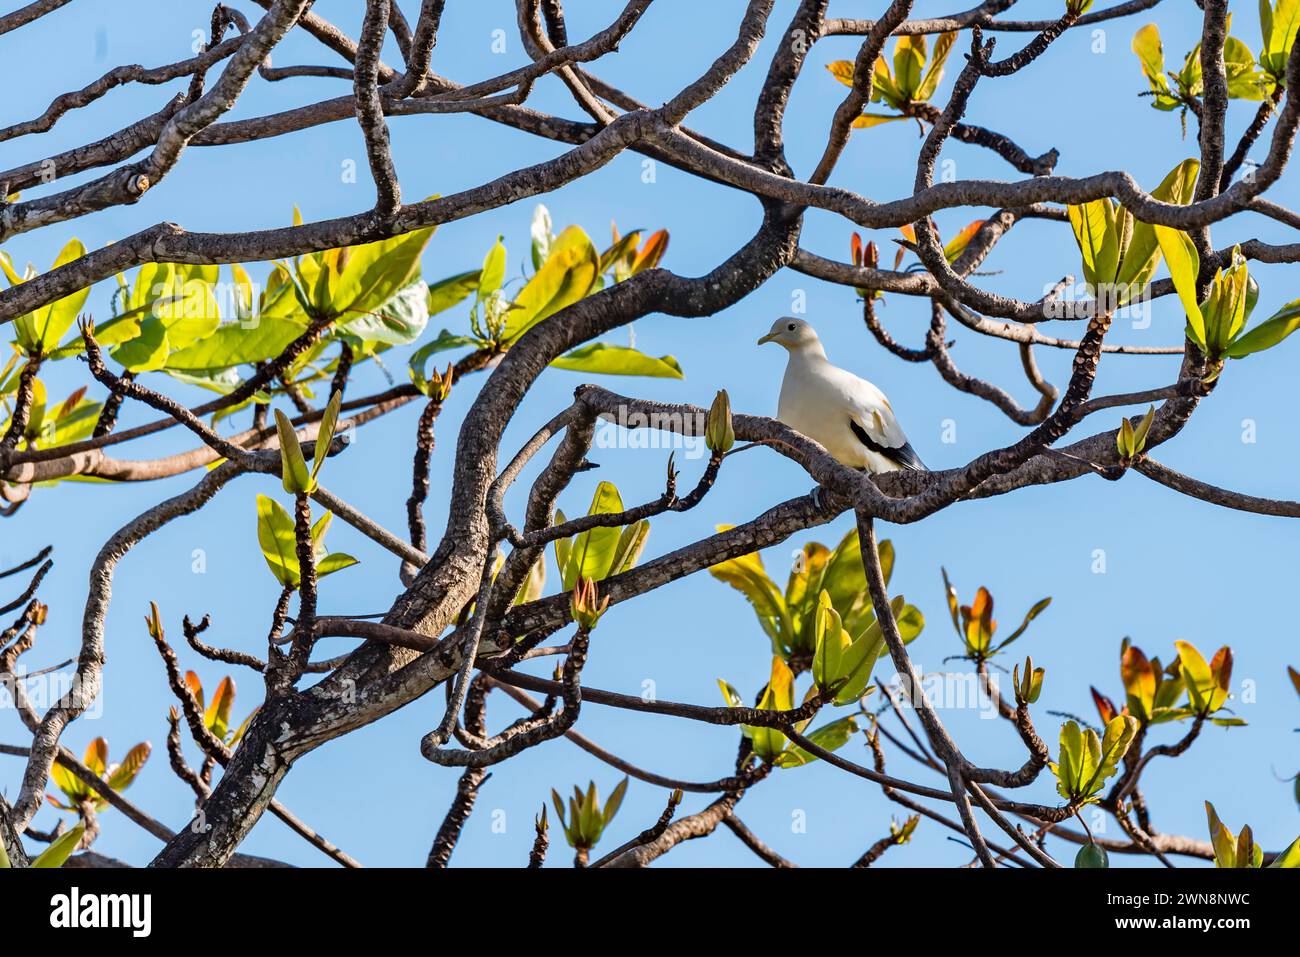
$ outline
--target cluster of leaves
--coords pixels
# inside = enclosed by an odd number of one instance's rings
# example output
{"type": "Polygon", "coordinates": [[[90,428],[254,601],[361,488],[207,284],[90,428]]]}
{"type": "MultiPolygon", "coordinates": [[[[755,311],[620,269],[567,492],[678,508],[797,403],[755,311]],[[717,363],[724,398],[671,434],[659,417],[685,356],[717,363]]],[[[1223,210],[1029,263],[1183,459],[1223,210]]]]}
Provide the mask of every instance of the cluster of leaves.
{"type": "MultiPolygon", "coordinates": [[[[936,38],[932,55],[925,35],[906,35],[898,38],[893,46],[893,71],[882,53],[873,64],[872,103],[884,103],[897,114],[865,112],[852,123],[855,128],[866,128],[907,118],[914,104],[928,101],[936,92],[943,75],[945,63],[957,38],[957,31],[942,33],[936,38]]],[[[826,67],[836,79],[848,86],[853,87],[855,66],[852,61],[842,60],[829,63],[826,67]]]]}
{"type": "MultiPolygon", "coordinates": [[[[570,847],[582,850],[590,850],[598,843],[606,828],[618,812],[628,787],[628,778],[625,777],[613,790],[602,808],[596,784],[591,781],[585,793],[575,785],[573,796],[569,798],[567,815],[564,801],[558,792],[552,789],[552,800],[563,831],[570,847]]],[[[542,827],[544,823],[545,808],[543,808],[542,827]]]]}
{"type": "Polygon", "coordinates": [[[1243,718],[1221,714],[1228,699],[1233,662],[1231,648],[1222,646],[1208,664],[1194,645],[1184,641],[1175,641],[1178,654],[1164,667],[1159,658],[1149,658],[1126,637],[1121,645],[1121,677],[1125,692],[1125,705],[1117,710],[1113,701],[1094,687],[1090,689],[1095,706],[1102,721],[1107,724],[1117,716],[1133,716],[1143,727],[1201,716],[1220,726],[1230,727],[1245,725],[1243,718]]]}
{"type": "MultiPolygon", "coordinates": [[[[260,363],[273,359],[313,326],[321,334],[287,366],[283,384],[266,386],[246,401],[220,410],[214,421],[293,388],[311,400],[314,385],[328,379],[338,367],[330,349],[347,344],[355,361],[371,360],[392,347],[416,343],[431,317],[474,294],[470,337],[444,333],[417,351],[411,362],[412,378],[427,395],[446,388],[440,377],[426,374],[430,355],[462,344],[501,351],[535,323],[606,285],[656,266],[667,248],[668,234],[661,230],[643,240],[640,229],[620,236],[601,254],[578,226],[552,236],[549,214],[540,206],[533,227],[533,274],[511,299],[505,295],[505,247],[497,242],[480,270],[454,276],[430,288],[420,276],[420,261],[434,231],[431,227],[377,242],[326,250],[272,263],[268,277],[259,288],[243,265],[232,264],[224,281],[219,267],[169,263],[146,263],[131,277],[119,273],[109,319],[95,324],[95,338],[121,368],[136,373],[155,371],[219,394],[228,394],[260,363]]],[[[0,401],[11,407],[23,361],[55,362],[84,352],[84,341],[72,328],[91,291],[86,288],[14,320],[13,355],[0,373],[0,401]]],[[[35,399],[24,438],[27,448],[64,446],[90,437],[102,407],[79,389],[61,403],[49,402],[39,377],[34,383],[35,399]]],[[[672,356],[652,357],[626,347],[594,342],[557,359],[553,365],[593,373],[682,377],[681,368],[672,356]]],[[[13,286],[38,275],[31,264],[21,274],[6,254],[0,252],[0,268],[13,286]]],[[[85,255],[85,245],[74,238],[61,250],[52,269],[85,255]]],[[[295,207],[293,224],[302,224],[302,215],[295,207]]]]}
{"type": "MultiPolygon", "coordinates": [[[[1216,867],[1232,869],[1241,868],[1261,868],[1263,864],[1263,850],[1255,843],[1250,826],[1244,826],[1239,835],[1234,835],[1220,820],[1212,804],[1206,801],[1206,808],[1210,838],[1214,851],[1216,867]]],[[[1267,867],[1281,869],[1300,869],[1300,836],[1283,851],[1274,858],[1267,867]]]]}
{"type": "MultiPolygon", "coordinates": [[[[203,725],[211,734],[228,747],[233,748],[241,740],[258,709],[251,711],[238,726],[232,727],[231,720],[236,694],[235,682],[228,676],[223,677],[219,683],[210,702],[205,704],[204,690],[198,675],[192,671],[186,671],[185,682],[203,714],[203,725]]],[[[179,720],[179,715],[173,706],[168,719],[174,721],[179,720]]]]}
{"type": "MultiPolygon", "coordinates": [[[[24,360],[42,359],[57,351],[58,344],[73,325],[90,291],[84,289],[16,319],[13,324],[15,334],[13,353],[0,372],[0,399],[9,407],[17,390],[24,360]]],[[[86,388],[77,389],[61,403],[50,407],[44,383],[38,378],[33,381],[33,400],[27,425],[21,438],[28,449],[61,445],[90,437],[99,415],[101,404],[84,399],[86,388]]],[[[35,277],[36,271],[30,264],[21,275],[16,271],[9,256],[0,251],[0,267],[12,287],[35,277]]],[[[85,254],[85,248],[79,240],[74,239],[65,245],[51,268],[56,268],[85,254]]],[[[8,421],[1,428],[8,430],[8,421]]]]}
{"type": "MultiPolygon", "coordinates": [[[[864,243],[860,234],[854,231],[850,239],[850,261],[858,268],[877,269],[879,261],[879,251],[874,241],[864,243]]],[[[950,265],[958,259],[986,221],[981,219],[970,222],[944,245],[944,255],[950,265]]],[[[910,224],[898,228],[904,240],[893,240],[898,246],[892,267],[896,271],[900,269],[908,250],[915,249],[916,241],[915,228],[910,224]]],[[[868,290],[860,287],[855,290],[861,298],[884,299],[884,293],[878,290],[868,290]]],[[[910,265],[905,271],[909,273],[924,270],[924,266],[918,262],[910,265]]],[[[932,219],[931,226],[937,231],[932,219]]]]}
{"type": "MultiPolygon", "coordinates": [[[[300,569],[296,548],[295,520],[285,508],[272,498],[260,493],[257,497],[257,537],[262,552],[271,573],[278,583],[285,587],[296,589],[300,582],[300,569]]],[[[333,513],[326,512],[312,525],[311,534],[317,578],[322,577],[357,564],[358,560],[343,552],[329,553],[323,541],[333,519],[333,513]]]]}
{"type": "MultiPolygon", "coordinates": [[[[1095,297],[1107,296],[1106,307],[1116,308],[1136,298],[1146,287],[1159,264],[1162,246],[1157,240],[1156,227],[1138,220],[1126,209],[1109,198],[1103,198],[1081,205],[1068,207],[1069,220],[1081,254],[1084,277],[1090,293],[1095,297]]],[[[1151,193],[1154,198],[1172,204],[1186,205],[1192,201],[1200,164],[1192,158],[1177,165],[1151,193]]]]}
{"type": "MultiPolygon", "coordinates": [[[[85,399],[87,387],[76,388],[63,402],[53,406],[49,405],[46,387],[39,377],[32,381],[33,400],[29,410],[28,421],[21,437],[23,447],[30,449],[61,446],[88,438],[92,435],[102,407],[101,403],[85,399]]],[[[0,400],[10,406],[19,384],[22,369],[18,365],[20,356],[16,353],[0,373],[0,400]]],[[[6,432],[12,419],[11,413],[0,427],[0,432],[6,432]]]]}
{"type": "MultiPolygon", "coordinates": [[[[1300,22],[1300,4],[1293,0],[1276,0],[1277,15],[1268,0],[1260,0],[1260,14],[1263,43],[1258,62],[1248,43],[1232,36],[1227,36],[1223,53],[1229,98],[1250,101],[1262,101],[1272,96],[1276,86],[1284,83],[1286,57],[1300,22]]],[[[1157,25],[1151,22],[1138,30],[1130,44],[1150,88],[1144,95],[1150,97],[1153,108],[1167,112],[1180,111],[1184,122],[1188,108],[1197,109],[1204,92],[1200,42],[1187,54],[1180,70],[1167,72],[1161,38],[1157,25]]],[[[1229,13],[1228,26],[1230,31],[1232,18],[1229,13]]]]}
{"type": "Polygon", "coordinates": [[[1153,404],[1135,426],[1132,419],[1126,417],[1122,419],[1121,426],[1117,434],[1117,450],[1121,460],[1121,464],[1126,465],[1144,451],[1149,432],[1155,416],[1155,407],[1153,404]]]}
{"type": "MultiPolygon", "coordinates": [[[[885,652],[884,635],[879,621],[874,619],[860,634],[853,636],[844,626],[841,617],[832,605],[829,593],[823,589],[819,596],[815,622],[815,638],[812,670],[816,688],[835,705],[845,705],[855,702],[865,694],[874,664],[885,652]]],[[[895,616],[900,615],[905,604],[900,596],[892,600],[891,609],[895,616]]]]}
{"type": "MultiPolygon", "coordinates": [[[[424,229],[387,240],[304,255],[289,263],[275,262],[260,294],[243,265],[230,265],[231,282],[221,283],[219,267],[164,263],[145,263],[131,280],[120,274],[109,320],[95,324],[95,338],[117,364],[134,373],[160,371],[177,380],[226,395],[244,380],[240,370],[277,357],[315,322],[323,334],[288,366],[284,379],[310,399],[312,383],[329,377],[336,362],[323,358],[331,344],[347,343],[359,360],[416,341],[429,320],[427,288],[419,276],[419,261],[434,230],[424,229]],[[222,301],[233,313],[223,322],[222,301]]],[[[0,375],[0,397],[12,396],[18,386],[18,360],[58,361],[82,353],[85,340],[69,333],[89,294],[88,287],[15,320],[14,356],[0,375]]],[[[101,407],[78,390],[51,415],[46,412],[45,391],[38,378],[32,418],[25,436],[29,447],[53,447],[81,440],[91,435],[101,407]]],[[[36,276],[31,265],[20,276],[7,256],[0,254],[0,265],[12,286],[36,276]]],[[[58,254],[54,268],[85,254],[84,246],[75,238],[58,254]]],[[[266,386],[248,401],[267,403],[280,389],[266,386]]],[[[216,418],[229,416],[248,402],[223,409],[216,418]]]]}
{"type": "MultiPolygon", "coordinates": [[[[802,547],[783,592],[767,574],[759,553],[753,553],[709,567],[710,574],[741,592],[750,603],[769,642],[774,655],[806,665],[816,650],[819,609],[824,591],[850,640],[857,640],[876,620],[863,569],[859,536],[854,529],[832,550],[814,541],[802,547]]],[[[924,628],[924,616],[913,606],[904,604],[896,615],[904,641],[911,642],[924,628]]],[[[881,541],[877,550],[887,585],[896,559],[891,541],[881,541]]],[[[720,532],[731,526],[718,526],[720,532]]]]}
{"type": "Polygon", "coordinates": [[[890,826],[890,834],[895,845],[903,845],[909,843],[920,821],[920,814],[913,814],[906,818],[900,826],[895,820],[891,819],[890,826]]]}
{"type": "Polygon", "coordinates": [[[1061,727],[1058,760],[1049,765],[1057,779],[1057,792],[1075,808],[1096,801],[1105,781],[1116,773],[1122,760],[1139,729],[1139,722],[1130,715],[1118,715],[1107,722],[1101,736],[1091,728],[1083,729],[1073,720],[1065,722],[1061,727]]]}
{"type": "MultiPolygon", "coordinates": [[[[742,735],[749,740],[753,751],[761,760],[782,768],[800,767],[817,759],[814,754],[792,743],[781,730],[775,728],[741,725],[742,735]]],[[[763,711],[788,711],[794,708],[794,673],[781,657],[774,655],[769,679],[756,707],[763,711]]],[[[810,732],[806,736],[811,742],[828,751],[834,751],[843,746],[858,729],[856,716],[850,715],[835,720],[810,732]]],[[[744,701],[734,687],[720,678],[718,684],[728,705],[732,707],[744,707],[744,701]]],[[[802,735],[811,718],[794,723],[794,730],[802,735]]],[[[817,685],[810,686],[804,698],[805,703],[817,692],[817,685]]]]}
{"type": "MultiPolygon", "coordinates": [[[[757,552],[711,566],[710,574],[739,591],[749,602],[769,640],[773,656],[769,681],[757,705],[760,710],[788,711],[794,708],[796,674],[810,669],[813,679],[802,699],[806,704],[815,694],[835,705],[855,704],[867,693],[873,666],[886,652],[883,634],[873,608],[862,562],[860,538],[854,529],[833,550],[813,541],[802,547],[783,592],[768,575],[757,552]]],[[[811,753],[792,744],[779,729],[744,726],[742,732],[760,758],[779,767],[798,767],[815,759],[811,753]]],[[[857,729],[856,717],[850,715],[821,726],[805,736],[829,752],[841,747],[857,729]]],[[[924,628],[924,616],[901,596],[894,597],[891,607],[904,642],[913,641],[924,628]]],[[[889,540],[879,543],[878,554],[887,584],[892,574],[896,555],[889,540]]],[[[745,703],[733,686],[718,679],[728,705],[741,707],[745,703]]],[[[809,722],[805,720],[793,726],[801,734],[809,722]]]]}
{"type": "MultiPolygon", "coordinates": [[[[63,337],[72,327],[89,294],[87,287],[14,320],[15,342],[18,351],[25,356],[45,356],[54,351],[63,337]]],[[[12,288],[36,276],[36,271],[30,263],[22,275],[17,272],[9,255],[0,251],[0,267],[12,288]]],[[[51,269],[57,268],[85,255],[86,251],[82,243],[74,238],[67,243],[56,258],[51,269]]]]}
{"type": "MultiPolygon", "coordinates": [[[[949,265],[955,263],[985,223],[983,218],[969,223],[944,244],[943,251],[945,259],[949,265]]],[[[894,266],[896,271],[902,264],[906,250],[914,249],[917,242],[914,225],[906,224],[898,228],[905,240],[893,240],[899,247],[895,255],[894,266]]],[[[925,270],[923,265],[916,263],[909,267],[908,272],[925,270]]],[[[938,231],[932,219],[929,223],[937,235],[938,231]]]]}
{"type": "MultiPolygon", "coordinates": [[[[83,764],[114,791],[121,792],[130,786],[150,756],[152,746],[146,741],[132,747],[120,764],[108,764],[109,747],[105,738],[97,737],[88,746],[83,756],[83,764]]],[[[49,803],[60,810],[77,812],[88,803],[96,813],[110,807],[109,802],[98,792],[60,763],[56,762],[51,767],[51,779],[64,796],[66,804],[51,795],[46,795],[49,803]]]]}
{"type": "Polygon", "coordinates": [[[1269,318],[1248,331],[1244,329],[1259,298],[1259,286],[1249,273],[1248,265],[1239,248],[1233,248],[1230,268],[1217,270],[1204,300],[1198,300],[1196,288],[1199,260],[1192,239],[1182,231],[1158,225],[1154,227],[1158,242],[1168,264],[1173,283],[1187,318],[1186,335],[1215,365],[1207,378],[1212,379],[1221,371],[1223,358],[1239,359],[1269,349],[1283,341],[1300,326],[1300,299],[1290,301],[1269,318]]]}
{"type": "Polygon", "coordinates": [[[1035,703],[1040,697],[1045,676],[1045,670],[1041,667],[1034,667],[1032,656],[1027,656],[1024,663],[1023,673],[1019,664],[1013,666],[1013,686],[1016,701],[1018,705],[1027,705],[1035,703]]]}
{"type": "Polygon", "coordinates": [[[1046,597],[1033,604],[1024,617],[1019,627],[1010,635],[994,645],[994,638],[998,622],[992,617],[994,601],[988,590],[982,586],[977,590],[975,597],[970,605],[961,605],[956,590],[949,580],[945,569],[941,569],[946,599],[954,629],[965,645],[966,657],[977,662],[986,661],[1023,635],[1036,617],[1051,604],[1051,597],[1046,597]]]}
{"type": "MultiPolygon", "coordinates": [[[[594,527],[570,537],[557,539],[554,544],[557,563],[564,591],[572,590],[579,580],[599,581],[632,569],[644,549],[650,526],[649,519],[643,519],[626,526],[594,527]]],[[[618,489],[611,482],[603,481],[598,484],[587,515],[621,513],[625,510],[618,489]]],[[[565,514],[557,508],[553,523],[560,526],[566,522],[565,514]]],[[[541,574],[544,581],[544,569],[541,574]]]]}
{"type": "MultiPolygon", "coordinates": [[[[427,302],[431,316],[470,299],[469,334],[457,334],[444,329],[439,336],[416,351],[409,361],[412,380],[420,387],[428,381],[428,362],[437,352],[468,346],[493,352],[504,351],[537,323],[566,307],[606,287],[657,266],[666,251],[669,238],[665,230],[654,232],[642,242],[642,229],[622,234],[612,226],[612,244],[600,253],[585,230],[572,224],[555,236],[549,211],[538,205],[531,229],[531,272],[516,291],[507,291],[507,250],[501,237],[489,250],[480,269],[461,273],[432,285],[427,302]]],[[[652,357],[628,346],[597,342],[580,347],[552,361],[554,367],[590,373],[682,378],[681,366],[673,356],[652,357]]]]}
{"type": "MultiPolygon", "coordinates": [[[[319,475],[334,438],[342,395],[335,391],[322,417],[314,447],[312,466],[308,467],[301,445],[290,421],[280,409],[274,410],[280,444],[283,489],[296,496],[307,496],[317,489],[319,475]]],[[[257,532],[259,544],[272,575],[283,587],[298,588],[301,574],[297,551],[297,537],[294,519],[280,503],[260,493],[257,497],[257,532]]],[[[327,512],[312,525],[310,532],[317,577],[322,577],[359,563],[347,553],[329,553],[323,543],[334,514],[327,512]]]]}

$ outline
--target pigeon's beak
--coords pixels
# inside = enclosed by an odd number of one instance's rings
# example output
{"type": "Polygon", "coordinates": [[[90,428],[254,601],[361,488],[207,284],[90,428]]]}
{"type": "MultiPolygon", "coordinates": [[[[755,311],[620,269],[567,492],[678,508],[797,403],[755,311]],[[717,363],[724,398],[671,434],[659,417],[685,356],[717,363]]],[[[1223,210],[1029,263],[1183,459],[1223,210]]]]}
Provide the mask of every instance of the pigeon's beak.
{"type": "Polygon", "coordinates": [[[775,341],[776,336],[772,333],[768,333],[757,340],[757,345],[761,345],[770,342],[775,341]]]}

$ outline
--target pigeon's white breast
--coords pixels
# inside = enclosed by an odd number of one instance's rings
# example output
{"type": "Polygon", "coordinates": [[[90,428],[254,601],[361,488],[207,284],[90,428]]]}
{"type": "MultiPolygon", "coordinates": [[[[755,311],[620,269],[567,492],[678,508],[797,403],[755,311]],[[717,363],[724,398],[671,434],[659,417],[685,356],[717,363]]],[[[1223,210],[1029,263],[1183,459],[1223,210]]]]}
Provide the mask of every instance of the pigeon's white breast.
{"type": "Polygon", "coordinates": [[[813,364],[792,356],[783,380],[778,403],[778,420],[822,445],[839,461],[845,465],[878,473],[897,469],[898,465],[866,447],[852,431],[850,422],[857,419],[877,441],[888,443],[886,436],[878,434],[871,417],[863,415],[864,396],[860,394],[866,386],[883,405],[884,398],[874,386],[825,362],[813,364]]]}

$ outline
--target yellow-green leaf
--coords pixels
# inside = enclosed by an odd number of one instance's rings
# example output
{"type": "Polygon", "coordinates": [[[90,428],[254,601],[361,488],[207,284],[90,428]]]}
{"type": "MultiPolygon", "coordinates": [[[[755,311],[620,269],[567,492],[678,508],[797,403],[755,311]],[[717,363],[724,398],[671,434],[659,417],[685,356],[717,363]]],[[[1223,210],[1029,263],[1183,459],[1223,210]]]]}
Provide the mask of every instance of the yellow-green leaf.
{"type": "Polygon", "coordinates": [[[656,358],[629,347],[597,342],[576,349],[552,361],[552,367],[597,374],[639,376],[682,379],[683,375],[680,364],[673,356],[667,355],[656,358]]]}
{"type": "Polygon", "coordinates": [[[1196,295],[1196,282],[1199,262],[1193,242],[1186,234],[1179,230],[1159,225],[1153,225],[1158,244],[1168,266],[1174,286],[1187,318],[1188,337],[1204,350],[1206,346],[1206,331],[1204,319],[1196,295]]]}
{"type": "Polygon", "coordinates": [[[314,486],[313,478],[307,467],[300,443],[292,424],[286,415],[279,408],[274,410],[280,446],[282,467],[282,484],[286,492],[293,494],[304,494],[310,492],[314,486]]]}

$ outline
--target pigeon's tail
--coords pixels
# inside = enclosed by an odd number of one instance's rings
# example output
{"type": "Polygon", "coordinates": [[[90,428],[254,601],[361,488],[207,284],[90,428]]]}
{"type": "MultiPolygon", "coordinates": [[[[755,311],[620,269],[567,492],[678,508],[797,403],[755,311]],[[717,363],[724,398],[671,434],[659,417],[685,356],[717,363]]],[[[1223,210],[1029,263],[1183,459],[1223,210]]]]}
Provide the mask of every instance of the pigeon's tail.
{"type": "Polygon", "coordinates": [[[906,470],[924,472],[929,471],[928,467],[924,464],[910,444],[906,443],[898,448],[889,450],[889,456],[901,469],[906,470]]]}

